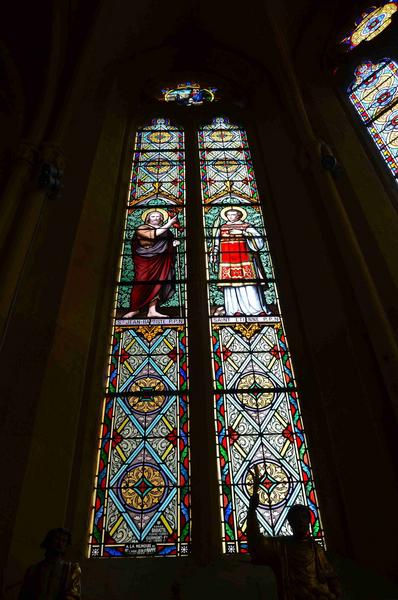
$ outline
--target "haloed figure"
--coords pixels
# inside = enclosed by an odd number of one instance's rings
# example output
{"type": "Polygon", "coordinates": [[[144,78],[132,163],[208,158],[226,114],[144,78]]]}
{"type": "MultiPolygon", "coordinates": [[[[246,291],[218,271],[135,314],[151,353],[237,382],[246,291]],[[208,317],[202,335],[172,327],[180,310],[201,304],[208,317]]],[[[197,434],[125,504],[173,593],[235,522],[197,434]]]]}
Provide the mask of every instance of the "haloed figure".
{"type": "Polygon", "coordinates": [[[130,311],[123,316],[129,319],[145,309],[148,317],[168,317],[158,311],[158,306],[167,301],[173,294],[175,290],[175,248],[180,242],[174,238],[173,234],[170,230],[171,226],[177,221],[177,216],[167,220],[167,212],[163,209],[154,209],[143,212],[144,224],[139,226],[136,230],[132,242],[132,253],[135,275],[131,296],[130,311]]]}
{"type": "MultiPolygon", "coordinates": [[[[263,291],[266,287],[266,280],[259,253],[264,248],[264,242],[262,236],[253,226],[246,222],[246,210],[242,207],[232,207],[221,210],[220,215],[226,222],[215,230],[215,239],[211,254],[211,259],[214,269],[218,267],[219,287],[223,290],[225,314],[229,316],[247,315],[256,316],[270,314],[263,297],[263,291]]],[[[221,314],[224,309],[218,308],[215,314],[221,314]]]]}

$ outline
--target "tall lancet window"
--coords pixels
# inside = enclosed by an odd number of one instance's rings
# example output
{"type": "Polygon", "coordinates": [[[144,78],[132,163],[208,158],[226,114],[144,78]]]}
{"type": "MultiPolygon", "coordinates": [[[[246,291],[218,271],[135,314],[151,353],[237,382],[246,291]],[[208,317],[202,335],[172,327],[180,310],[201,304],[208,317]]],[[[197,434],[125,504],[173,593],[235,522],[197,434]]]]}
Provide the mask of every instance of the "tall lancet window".
{"type": "Polygon", "coordinates": [[[247,552],[246,518],[252,487],[251,469],[257,464],[261,475],[259,520],[266,535],[290,534],[286,517],[289,506],[299,503],[307,505],[311,512],[312,533],[315,538],[323,539],[316,497],[299,405],[297,389],[278,298],[273,268],[248,145],[244,130],[223,118],[218,118],[199,131],[203,213],[207,259],[208,298],[214,383],[214,397],[223,542],[224,553],[247,552]]]}
{"type": "Polygon", "coordinates": [[[348,89],[349,98],[363,122],[384,160],[394,177],[398,178],[398,66],[396,62],[388,58],[377,64],[370,62],[363,63],[356,68],[354,80],[348,89]]]}
{"type": "MultiPolygon", "coordinates": [[[[244,130],[219,117],[210,125],[199,127],[200,172],[192,151],[197,140],[192,130],[188,154],[193,162],[187,166],[192,184],[189,204],[185,207],[185,150],[183,130],[160,118],[138,130],[133,151],[131,178],[114,307],[109,363],[103,407],[89,553],[90,557],[157,556],[182,556],[190,551],[190,467],[188,429],[188,397],[190,393],[196,418],[193,441],[196,460],[193,477],[201,476],[197,456],[209,471],[209,482],[196,481],[192,491],[200,497],[206,485],[217,485],[211,453],[206,435],[211,435],[212,448],[217,447],[223,549],[227,553],[247,552],[246,517],[252,486],[251,471],[257,464],[261,475],[259,519],[265,535],[289,534],[286,514],[291,505],[301,503],[310,507],[312,535],[320,541],[323,535],[298,400],[297,390],[278,300],[272,264],[250,154],[244,130]],[[185,296],[208,288],[208,312],[205,295],[190,317],[195,335],[189,338],[193,357],[190,366],[192,381],[210,381],[213,372],[214,390],[192,386],[188,391],[187,305],[185,296]],[[195,282],[186,279],[186,217],[196,224],[201,198],[193,181],[202,181],[202,200],[207,273],[196,242],[203,237],[200,228],[190,228],[188,259],[195,282]],[[210,320],[211,353],[202,352],[209,342],[208,315],[210,320]],[[214,412],[204,396],[214,394],[214,412]],[[209,428],[198,427],[198,416],[209,428]],[[216,439],[212,438],[215,419],[216,439]]],[[[167,101],[181,104],[181,110],[215,100],[215,88],[189,84],[167,90],[167,101]]],[[[208,507],[197,501],[198,523],[205,518],[214,523],[217,509],[210,501],[208,507]]],[[[219,544],[219,527],[210,533],[219,544]]]]}
{"type": "Polygon", "coordinates": [[[131,183],[126,212],[123,244],[116,290],[109,363],[100,436],[97,473],[90,541],[90,557],[129,556],[179,556],[187,553],[190,539],[190,517],[188,417],[186,290],[185,249],[185,172],[183,131],[163,119],[159,119],[138,131],[132,155],[131,183]]]}

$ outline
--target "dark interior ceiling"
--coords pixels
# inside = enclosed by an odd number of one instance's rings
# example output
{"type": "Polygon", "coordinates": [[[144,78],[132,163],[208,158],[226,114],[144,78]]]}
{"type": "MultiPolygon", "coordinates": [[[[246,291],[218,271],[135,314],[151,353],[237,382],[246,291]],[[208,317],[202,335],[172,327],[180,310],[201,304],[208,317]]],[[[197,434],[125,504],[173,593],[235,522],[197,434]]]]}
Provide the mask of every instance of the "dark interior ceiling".
{"type": "MultiPolygon", "coordinates": [[[[55,0],[45,0],[36,4],[23,0],[22,3],[7,3],[3,8],[0,29],[0,40],[12,58],[20,75],[25,102],[25,125],[31,122],[39,106],[46,80],[49,62],[54,44],[54,12],[61,10],[62,36],[55,34],[61,50],[58,96],[64,98],[68,94],[83,45],[95,35],[95,52],[90,55],[91,73],[94,83],[124,64],[137,64],[137,58],[150,53],[155,57],[152,63],[146,63],[145,71],[148,81],[165,73],[225,73],[226,80],[228,70],[235,69],[234,80],[246,77],[247,69],[244,65],[250,65],[251,79],[255,81],[258,70],[265,69],[271,73],[279,70],[278,54],[275,50],[274,38],[267,17],[267,4],[262,0],[253,0],[242,5],[240,9],[226,0],[174,0],[171,4],[160,0],[148,0],[140,2],[127,2],[123,0],[71,0],[60,3],[55,0]],[[162,47],[168,49],[162,56],[162,47]]],[[[353,14],[368,3],[354,1],[347,7],[345,0],[285,0],[272,5],[279,13],[279,20],[288,44],[296,56],[306,56],[312,47],[314,54],[324,51],[329,36],[345,22],[348,14],[353,14]],[[326,31],[318,23],[319,13],[329,16],[330,30],[326,31]]]]}

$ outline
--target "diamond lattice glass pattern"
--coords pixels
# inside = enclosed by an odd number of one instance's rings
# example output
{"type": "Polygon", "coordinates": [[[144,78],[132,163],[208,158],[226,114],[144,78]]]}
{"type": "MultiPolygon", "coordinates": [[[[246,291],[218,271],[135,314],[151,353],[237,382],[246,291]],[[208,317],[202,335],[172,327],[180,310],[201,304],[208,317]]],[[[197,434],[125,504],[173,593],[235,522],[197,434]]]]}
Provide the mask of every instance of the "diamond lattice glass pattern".
{"type": "Polygon", "coordinates": [[[108,372],[99,443],[98,465],[89,552],[89,557],[142,556],[180,556],[188,553],[190,540],[190,514],[188,412],[187,333],[186,315],[184,138],[181,130],[158,118],[150,126],[139,129],[134,149],[132,171],[115,303],[108,372]]]}
{"type": "Polygon", "coordinates": [[[366,126],[381,155],[396,179],[398,175],[398,64],[389,59],[385,59],[381,63],[375,64],[368,62],[363,63],[356,68],[354,80],[348,89],[349,98],[357,112],[366,126]]]}
{"type": "Polygon", "coordinates": [[[299,503],[307,505],[311,512],[312,535],[319,540],[323,539],[316,496],[299,406],[296,385],[279,305],[273,269],[251,160],[245,132],[224,118],[218,118],[199,131],[203,210],[206,245],[212,359],[213,363],[215,410],[223,542],[224,551],[228,553],[247,552],[246,517],[252,485],[250,471],[257,463],[262,477],[261,482],[259,519],[263,531],[270,536],[290,533],[286,517],[289,506],[299,503]]]}

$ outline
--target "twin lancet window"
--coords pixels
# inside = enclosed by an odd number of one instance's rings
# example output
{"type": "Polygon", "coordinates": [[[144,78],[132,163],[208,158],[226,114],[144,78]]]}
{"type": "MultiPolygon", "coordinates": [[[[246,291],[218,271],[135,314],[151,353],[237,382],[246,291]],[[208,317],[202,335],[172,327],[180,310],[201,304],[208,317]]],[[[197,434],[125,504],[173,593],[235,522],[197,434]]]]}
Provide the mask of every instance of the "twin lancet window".
{"type": "MultiPolygon", "coordinates": [[[[186,252],[186,216],[190,219],[190,199],[186,206],[184,131],[159,118],[150,125],[139,129],[136,139],[114,311],[107,385],[103,407],[89,553],[90,557],[143,556],[179,556],[188,554],[191,546],[188,339],[187,301],[186,252]]],[[[294,376],[280,309],[272,264],[245,130],[219,117],[198,132],[203,221],[207,267],[208,310],[210,346],[214,389],[215,442],[217,449],[222,545],[226,553],[247,552],[246,515],[252,486],[251,469],[258,464],[261,476],[259,519],[265,535],[289,534],[286,512],[292,504],[302,503],[310,508],[313,537],[323,538],[294,376]]]]}

